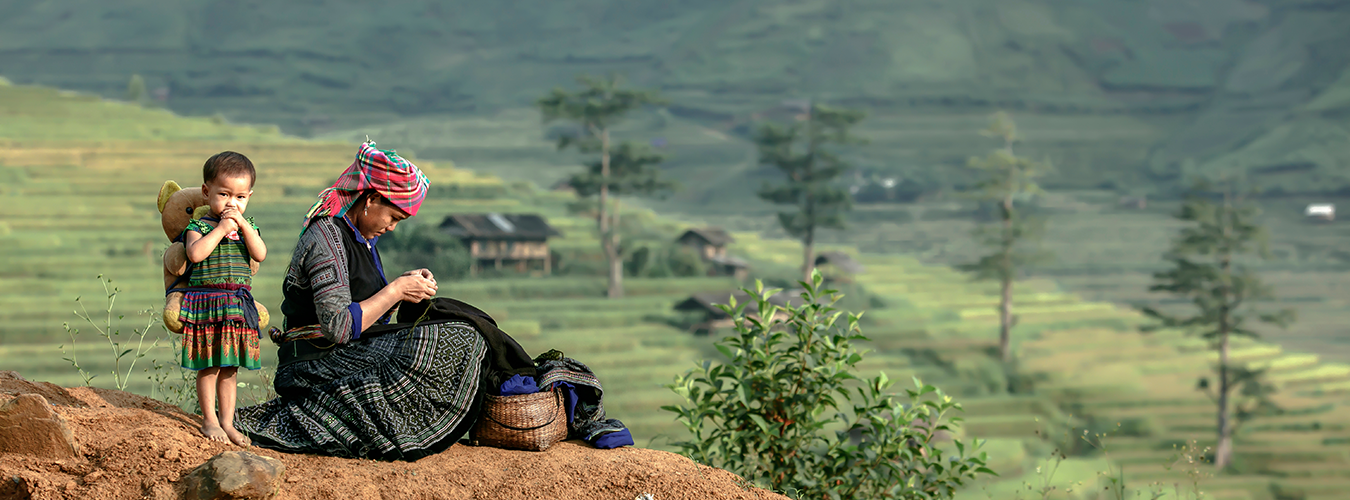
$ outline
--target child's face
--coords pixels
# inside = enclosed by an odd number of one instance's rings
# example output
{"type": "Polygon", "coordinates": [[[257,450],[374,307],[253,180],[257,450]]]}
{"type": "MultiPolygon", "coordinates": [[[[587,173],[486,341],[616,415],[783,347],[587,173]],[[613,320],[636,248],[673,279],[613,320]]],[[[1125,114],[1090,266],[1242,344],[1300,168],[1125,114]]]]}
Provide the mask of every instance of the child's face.
{"type": "Polygon", "coordinates": [[[229,208],[236,208],[241,214],[245,212],[248,201],[252,193],[252,186],[248,176],[241,175],[237,176],[221,176],[209,183],[203,184],[202,188],[205,199],[213,215],[219,215],[229,208]]]}

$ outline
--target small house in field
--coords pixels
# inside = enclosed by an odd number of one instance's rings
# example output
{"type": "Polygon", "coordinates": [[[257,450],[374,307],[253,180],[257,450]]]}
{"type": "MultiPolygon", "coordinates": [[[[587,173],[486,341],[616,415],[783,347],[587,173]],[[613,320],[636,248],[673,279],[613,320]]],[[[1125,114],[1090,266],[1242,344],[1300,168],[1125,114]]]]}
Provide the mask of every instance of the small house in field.
{"type": "MultiPolygon", "coordinates": [[[[698,318],[689,329],[697,333],[707,333],[716,329],[728,328],[734,326],[734,320],[717,306],[717,304],[730,304],[730,299],[734,297],[738,305],[744,304],[742,311],[747,317],[758,317],[758,302],[743,291],[706,292],[695,293],[686,299],[675,304],[673,310],[692,315],[698,318]]],[[[768,303],[779,306],[799,306],[805,303],[800,296],[800,291],[789,291],[785,290],[771,296],[768,303]]],[[[786,319],[785,315],[781,311],[775,316],[780,319],[786,319]]]]}
{"type": "Polygon", "coordinates": [[[735,241],[723,228],[694,228],[686,231],[675,241],[691,248],[709,265],[709,274],[715,276],[732,276],[739,280],[745,279],[748,274],[748,263],[738,258],[728,256],[726,252],[726,246],[735,241]]]}
{"type": "Polygon", "coordinates": [[[1335,217],[1335,206],[1332,204],[1311,204],[1306,207],[1305,212],[1306,217],[1329,221],[1333,221],[1335,217]]]}
{"type": "Polygon", "coordinates": [[[851,283],[852,277],[863,272],[865,268],[844,251],[824,251],[818,253],[814,262],[815,266],[825,268],[821,271],[827,278],[851,283]]]}
{"type": "Polygon", "coordinates": [[[692,229],[687,230],[678,238],[677,242],[694,248],[700,256],[706,259],[717,257],[725,257],[726,245],[736,241],[724,229],[720,228],[709,227],[692,229]]]}
{"type": "Polygon", "coordinates": [[[447,216],[440,226],[441,230],[460,239],[468,249],[473,261],[471,272],[476,275],[487,265],[499,270],[506,266],[514,267],[519,273],[539,269],[546,275],[552,272],[552,260],[547,239],[562,234],[549,225],[543,217],[533,214],[490,214],[460,214],[447,216]]]}

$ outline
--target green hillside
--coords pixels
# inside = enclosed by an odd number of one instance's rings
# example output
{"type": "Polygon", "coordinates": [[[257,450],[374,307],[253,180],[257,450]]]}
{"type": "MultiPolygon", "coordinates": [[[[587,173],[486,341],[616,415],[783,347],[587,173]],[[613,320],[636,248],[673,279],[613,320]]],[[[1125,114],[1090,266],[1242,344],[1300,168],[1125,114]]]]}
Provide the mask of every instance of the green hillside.
{"type": "MultiPolygon", "coordinates": [[[[670,114],[737,138],[756,117],[790,99],[811,98],[866,108],[873,115],[864,128],[876,141],[856,154],[860,166],[941,186],[957,183],[964,158],[985,148],[969,124],[997,107],[1014,111],[1027,126],[1027,152],[1051,158],[1066,169],[1050,186],[1082,188],[1108,186],[1167,191],[1184,171],[1245,168],[1257,173],[1266,187],[1287,193],[1334,192],[1350,188],[1350,72],[1349,4],[1314,0],[976,0],[852,1],[845,4],[820,0],[477,2],[392,1],[374,7],[353,1],[271,2],[62,0],[54,2],[0,2],[7,14],[0,22],[0,73],[14,80],[122,97],[132,73],[140,74],[169,108],[188,115],[222,115],[240,123],[278,123],[290,133],[309,136],[416,120],[467,122],[523,108],[549,88],[569,84],[577,73],[621,72],[638,85],[659,88],[673,101],[670,114]]],[[[744,170],[742,148],[707,148],[671,167],[687,178],[697,178],[702,168],[744,170]]],[[[681,201],[688,206],[743,194],[754,173],[725,174],[737,183],[693,186],[681,201]]],[[[479,152],[452,137],[434,136],[408,145],[435,160],[479,152]]],[[[509,130],[509,139],[542,136],[537,126],[509,130]]]]}
{"type": "MultiPolygon", "coordinates": [[[[1165,331],[1144,337],[1133,331],[1141,316],[1111,303],[1087,301],[1050,279],[1035,279],[1018,284],[1019,324],[1013,337],[1021,368],[1012,381],[993,357],[995,286],[971,282],[950,268],[923,264],[917,257],[863,252],[838,244],[868,267],[857,280],[871,297],[863,326],[874,351],[863,364],[901,381],[916,375],[960,398],[967,410],[963,434],[986,439],[1000,477],[968,489],[961,498],[1012,498],[1026,480],[1040,485],[1052,446],[1072,443],[1080,430],[1107,431],[1121,424],[1105,455],[1087,453],[1082,444],[1051,480],[1062,489],[1093,484],[1109,464],[1124,464],[1132,488],[1185,481],[1186,467],[1167,468],[1174,445],[1194,439],[1201,447],[1212,443],[1212,420],[1205,397],[1191,389],[1209,358],[1193,341],[1165,331]]],[[[258,187],[249,212],[263,229],[272,254],[257,278],[257,298],[275,312],[281,274],[302,214],[318,190],[349,162],[355,144],[302,141],[258,128],[176,118],[164,113],[44,89],[0,86],[0,120],[19,132],[1,132],[0,163],[7,180],[0,199],[0,245],[0,361],[28,377],[71,385],[80,381],[56,349],[76,296],[95,309],[102,291],[92,277],[102,272],[121,288],[118,305],[131,327],[134,311],[162,304],[159,253],[166,244],[152,198],[165,178],[193,184],[204,158],[225,148],[246,153],[259,165],[258,187]],[[65,134],[72,127],[86,127],[97,141],[65,134]]],[[[682,431],[670,415],[657,409],[678,399],[660,386],[697,361],[716,356],[709,340],[663,322],[674,303],[697,291],[726,290],[734,284],[720,278],[628,279],[626,299],[604,300],[604,279],[582,271],[563,276],[463,280],[443,285],[442,291],[485,308],[531,353],[556,348],[589,364],[605,384],[608,410],[631,427],[640,445],[663,448],[682,431]]],[[[1350,459],[1343,448],[1350,431],[1346,394],[1350,394],[1350,368],[1271,343],[1245,342],[1236,346],[1235,357],[1253,367],[1270,367],[1284,415],[1254,421],[1238,438],[1234,472],[1201,480],[1208,498],[1275,499],[1274,491],[1304,499],[1337,499],[1350,484],[1350,459]]],[[[569,213],[570,196],[511,183],[446,163],[419,160],[435,189],[419,217],[426,224],[456,211],[540,212],[565,234],[552,244],[572,262],[595,258],[597,246],[590,219],[569,213]]],[[[742,230],[729,252],[751,258],[758,274],[793,265],[801,252],[798,243],[742,230]]],[[[1120,239],[1146,240],[1158,227],[1150,221],[1129,232],[1128,222],[1157,213],[1097,213],[1097,225],[1115,228],[1120,239]]],[[[637,208],[624,215],[648,232],[673,237],[687,224],[637,208]]],[[[107,346],[87,334],[76,348],[82,364],[99,374],[109,369],[107,346]]],[[[1324,271],[1320,288],[1302,297],[1324,295],[1327,315],[1344,308],[1332,276],[1324,271]]],[[[137,372],[131,388],[148,393],[149,383],[137,372]]],[[[377,136],[383,147],[400,148],[397,136],[377,136]]],[[[702,133],[692,125],[679,125],[691,142],[702,133]]],[[[1142,283],[1125,281],[1114,294],[1142,288],[1142,283]]],[[[1110,251],[1111,239],[1082,250],[1110,251]]],[[[150,356],[165,361],[175,354],[159,349],[150,356]]],[[[258,373],[248,373],[242,381],[259,385],[258,373]]]]}

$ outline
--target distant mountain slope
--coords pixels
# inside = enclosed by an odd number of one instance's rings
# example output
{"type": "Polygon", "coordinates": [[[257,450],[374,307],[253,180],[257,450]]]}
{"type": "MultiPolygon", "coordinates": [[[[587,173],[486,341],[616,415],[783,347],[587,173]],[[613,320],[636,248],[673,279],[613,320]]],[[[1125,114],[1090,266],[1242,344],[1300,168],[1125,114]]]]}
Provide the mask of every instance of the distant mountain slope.
{"type": "MultiPolygon", "coordinates": [[[[1023,114],[1125,116],[1150,122],[1149,140],[1129,146],[1145,155],[1073,153],[1111,171],[1136,170],[1159,181],[1173,178],[1185,168],[1212,169],[1236,165],[1266,173],[1284,191],[1335,190],[1350,186],[1350,153],[1344,145],[1350,125],[1350,50],[1350,2],[1339,0],[891,0],[631,0],[501,0],[492,2],[397,0],[375,5],[347,0],[292,2],[189,0],[183,2],[67,0],[36,2],[0,0],[0,74],[15,80],[120,96],[132,72],[141,74],[173,110],[190,114],[222,113],[235,122],[280,124],[286,131],[306,135],[429,115],[481,115],[524,106],[550,87],[569,84],[576,73],[623,72],[639,85],[659,87],[676,102],[672,114],[730,131],[787,98],[811,97],[870,108],[876,117],[944,116],[1008,108],[1023,114]]],[[[901,158],[880,150],[874,163],[890,164],[901,158]]],[[[1110,135],[1116,122],[1102,120],[1104,128],[1080,131],[1110,135]]],[[[921,168],[956,158],[944,153],[921,168]]]]}

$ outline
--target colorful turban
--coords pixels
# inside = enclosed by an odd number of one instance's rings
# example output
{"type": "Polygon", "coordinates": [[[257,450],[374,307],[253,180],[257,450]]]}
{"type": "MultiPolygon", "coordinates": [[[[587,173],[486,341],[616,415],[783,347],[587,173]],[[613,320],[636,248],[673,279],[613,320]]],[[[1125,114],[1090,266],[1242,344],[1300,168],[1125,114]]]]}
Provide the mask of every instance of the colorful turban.
{"type": "Polygon", "coordinates": [[[375,142],[367,142],[361,145],[355,160],[338,178],[332,186],[319,193],[318,200],[308,212],[303,223],[306,228],[314,217],[344,216],[362,192],[373,189],[410,216],[416,215],[427,193],[429,185],[426,177],[420,169],[394,152],[375,149],[375,142]]]}

